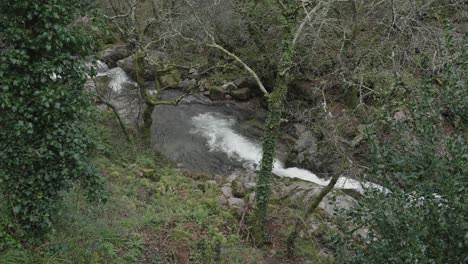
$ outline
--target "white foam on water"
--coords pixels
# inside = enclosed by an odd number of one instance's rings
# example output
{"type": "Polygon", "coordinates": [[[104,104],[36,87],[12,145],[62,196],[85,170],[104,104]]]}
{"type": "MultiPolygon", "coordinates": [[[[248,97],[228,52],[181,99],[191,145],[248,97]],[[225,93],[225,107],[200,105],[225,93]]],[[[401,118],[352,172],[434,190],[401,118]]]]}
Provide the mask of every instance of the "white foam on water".
{"type": "MultiPolygon", "coordinates": [[[[212,151],[224,152],[231,158],[244,162],[253,163],[257,165],[261,162],[262,153],[261,146],[257,143],[252,141],[237,133],[232,127],[237,123],[234,119],[215,113],[204,113],[193,117],[192,120],[194,127],[190,132],[203,136],[207,141],[207,147],[212,151]]],[[[286,169],[281,161],[275,159],[273,173],[282,177],[297,178],[325,186],[331,181],[322,179],[313,173],[307,170],[294,167],[286,169]]],[[[370,188],[375,188],[388,193],[388,189],[376,184],[368,182],[362,182],[355,179],[344,177],[340,177],[335,187],[339,189],[352,189],[361,193],[370,188]]]]}
{"type": "Polygon", "coordinates": [[[96,67],[97,75],[99,76],[106,75],[109,70],[109,68],[107,64],[99,60],[97,60],[96,63],[96,67]]]}
{"type": "Polygon", "coordinates": [[[109,88],[116,92],[120,92],[124,83],[134,83],[134,82],[130,80],[128,76],[120,67],[115,67],[117,68],[113,68],[106,72],[106,74],[110,79],[109,88]]]}

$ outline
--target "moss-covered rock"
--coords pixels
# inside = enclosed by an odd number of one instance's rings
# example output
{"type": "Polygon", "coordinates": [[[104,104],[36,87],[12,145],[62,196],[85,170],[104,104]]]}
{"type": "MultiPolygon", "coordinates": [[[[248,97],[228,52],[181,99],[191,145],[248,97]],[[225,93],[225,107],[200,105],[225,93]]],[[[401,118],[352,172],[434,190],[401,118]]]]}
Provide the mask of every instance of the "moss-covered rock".
{"type": "Polygon", "coordinates": [[[225,97],[226,91],[220,86],[211,85],[207,88],[209,88],[209,95],[210,99],[215,100],[221,100],[225,99],[225,97]]]}
{"type": "Polygon", "coordinates": [[[107,64],[108,64],[109,67],[116,67],[118,61],[123,59],[131,55],[131,52],[127,45],[123,44],[124,45],[118,45],[109,47],[100,53],[99,56],[100,60],[107,64]]]}
{"type": "Polygon", "coordinates": [[[157,71],[159,76],[158,79],[162,87],[167,87],[174,88],[178,87],[180,82],[181,82],[181,75],[180,71],[174,68],[165,68],[157,71]]]}
{"type": "Polygon", "coordinates": [[[232,90],[230,93],[233,99],[242,101],[247,100],[251,98],[252,93],[250,89],[251,88],[242,88],[240,89],[232,90]]]}

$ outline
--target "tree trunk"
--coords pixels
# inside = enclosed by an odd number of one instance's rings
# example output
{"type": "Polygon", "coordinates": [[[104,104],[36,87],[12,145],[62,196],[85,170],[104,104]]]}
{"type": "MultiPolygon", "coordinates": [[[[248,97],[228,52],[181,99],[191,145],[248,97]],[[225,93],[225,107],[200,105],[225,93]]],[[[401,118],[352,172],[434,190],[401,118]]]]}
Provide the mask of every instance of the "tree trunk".
{"type": "Polygon", "coordinates": [[[254,227],[253,233],[257,242],[263,243],[268,242],[266,234],[266,229],[268,213],[268,206],[271,193],[271,189],[272,171],[274,163],[275,153],[275,148],[280,130],[283,110],[288,88],[288,84],[291,77],[289,71],[293,64],[293,59],[295,51],[294,46],[294,41],[296,29],[296,16],[285,16],[285,34],[283,40],[283,46],[280,70],[281,69],[275,89],[269,99],[269,113],[263,138],[262,147],[262,155],[261,168],[257,178],[256,201],[256,208],[253,215],[254,227]]]}
{"type": "Polygon", "coordinates": [[[134,58],[134,62],[137,82],[140,95],[144,100],[146,106],[143,115],[143,124],[140,129],[140,134],[144,140],[149,140],[151,137],[152,115],[155,105],[149,102],[151,101],[147,92],[147,87],[144,79],[145,65],[145,53],[139,50],[135,52],[134,58]]]}

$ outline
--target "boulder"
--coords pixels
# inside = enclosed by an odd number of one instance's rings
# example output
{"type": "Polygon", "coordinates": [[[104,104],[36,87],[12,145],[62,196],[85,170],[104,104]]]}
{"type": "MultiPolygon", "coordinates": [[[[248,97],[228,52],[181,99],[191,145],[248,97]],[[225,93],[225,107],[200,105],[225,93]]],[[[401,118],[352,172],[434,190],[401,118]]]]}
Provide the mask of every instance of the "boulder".
{"type": "Polygon", "coordinates": [[[223,85],[223,89],[227,91],[228,92],[230,92],[237,89],[238,87],[233,83],[235,82],[227,82],[223,85]]]}
{"type": "Polygon", "coordinates": [[[226,185],[221,188],[221,189],[223,196],[227,198],[233,197],[233,191],[231,187],[227,185],[226,185]]]}
{"type": "Polygon", "coordinates": [[[233,82],[234,85],[239,88],[243,88],[258,89],[258,85],[256,81],[251,79],[245,78],[240,78],[242,79],[238,79],[233,82]]]}
{"type": "Polygon", "coordinates": [[[237,100],[241,100],[241,101],[250,99],[251,97],[251,92],[250,88],[242,88],[240,89],[232,90],[230,93],[233,99],[237,100]]]}
{"type": "MultiPolygon", "coordinates": [[[[286,198],[296,203],[307,205],[311,204],[314,200],[320,193],[324,187],[310,182],[301,181],[297,181],[283,186],[280,191],[276,191],[282,198],[286,198]]],[[[346,210],[352,208],[356,204],[356,200],[352,197],[338,190],[333,190],[325,196],[323,200],[320,203],[318,207],[326,212],[327,214],[332,215],[336,214],[340,210],[346,210]]]]}
{"type": "Polygon", "coordinates": [[[127,45],[118,45],[111,48],[105,50],[100,53],[99,56],[100,60],[105,63],[110,67],[116,67],[118,61],[130,56],[132,52],[128,49],[127,45]]]}
{"type": "Polygon", "coordinates": [[[179,87],[179,83],[181,82],[181,76],[180,72],[176,69],[165,69],[161,71],[158,70],[158,75],[159,75],[158,79],[160,83],[161,87],[163,87],[168,88],[166,87],[174,88],[179,87]]]}
{"type": "Polygon", "coordinates": [[[242,213],[244,209],[246,204],[244,200],[239,198],[238,198],[233,197],[228,199],[228,204],[230,208],[235,208],[240,215],[242,213]]]}
{"type": "Polygon", "coordinates": [[[333,156],[333,148],[326,142],[320,142],[317,138],[311,131],[306,131],[301,134],[295,143],[287,158],[286,163],[286,167],[300,167],[311,171],[317,174],[328,174],[333,173],[338,170],[340,161],[339,159],[333,156]]]}
{"type": "Polygon", "coordinates": [[[334,215],[340,211],[341,210],[347,210],[351,208],[356,205],[357,201],[352,197],[343,193],[336,192],[332,192],[328,194],[327,194],[321,202],[318,207],[322,209],[330,215],[334,215]]]}
{"type": "Polygon", "coordinates": [[[226,92],[223,88],[223,87],[220,86],[216,86],[212,85],[214,86],[209,86],[209,96],[211,100],[221,100],[225,99],[225,96],[226,92]]]}
{"type": "Polygon", "coordinates": [[[109,77],[106,75],[99,75],[95,77],[96,87],[101,94],[104,94],[107,90],[109,86],[110,81],[111,81],[109,77]]]}
{"type": "Polygon", "coordinates": [[[197,83],[195,79],[186,79],[182,81],[181,81],[178,86],[185,91],[193,89],[196,85],[197,83]]]}
{"type": "Polygon", "coordinates": [[[92,79],[87,79],[84,86],[85,91],[89,92],[90,93],[94,93],[95,91],[95,87],[96,87],[92,79]]]}

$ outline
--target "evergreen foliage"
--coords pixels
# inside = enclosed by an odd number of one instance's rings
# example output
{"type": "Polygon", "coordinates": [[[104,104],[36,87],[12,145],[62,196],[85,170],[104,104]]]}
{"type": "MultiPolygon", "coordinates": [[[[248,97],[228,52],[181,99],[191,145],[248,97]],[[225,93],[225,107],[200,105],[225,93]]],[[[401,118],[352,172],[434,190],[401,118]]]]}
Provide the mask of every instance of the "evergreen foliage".
{"type": "Polygon", "coordinates": [[[0,160],[0,192],[5,200],[11,215],[19,225],[20,229],[30,235],[41,237],[51,226],[51,219],[62,193],[78,181],[88,188],[91,196],[96,197],[99,193],[100,180],[95,174],[90,162],[91,154],[94,145],[90,133],[89,123],[92,117],[91,98],[84,90],[86,75],[84,64],[84,57],[92,52],[92,39],[86,28],[90,18],[83,15],[85,4],[79,1],[61,0],[41,1],[37,0],[27,1],[6,0],[1,2],[0,11],[0,160]]]}
{"type": "MultiPolygon", "coordinates": [[[[368,132],[370,165],[369,176],[383,183],[391,189],[392,193],[371,192],[364,196],[356,209],[348,213],[346,226],[353,222],[352,232],[348,232],[345,241],[341,240],[339,255],[343,263],[386,263],[466,263],[467,242],[466,237],[467,232],[466,219],[467,212],[466,191],[466,184],[468,169],[468,148],[466,143],[467,111],[466,97],[461,95],[466,92],[466,82],[465,78],[467,50],[452,49],[454,60],[449,63],[441,74],[431,82],[425,81],[417,86],[405,89],[406,98],[398,101],[398,106],[404,114],[399,118],[393,117],[391,103],[387,103],[378,112],[368,132]],[[351,236],[356,228],[370,231],[357,244],[351,236]]],[[[449,38],[448,45],[453,45],[449,38]]]]}

